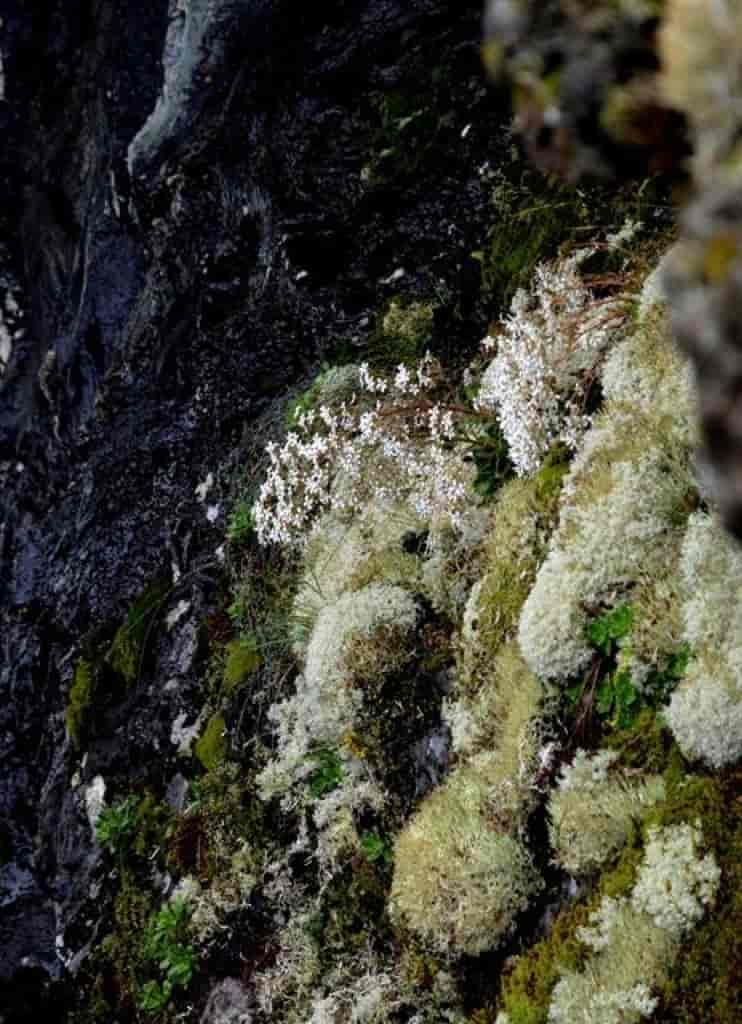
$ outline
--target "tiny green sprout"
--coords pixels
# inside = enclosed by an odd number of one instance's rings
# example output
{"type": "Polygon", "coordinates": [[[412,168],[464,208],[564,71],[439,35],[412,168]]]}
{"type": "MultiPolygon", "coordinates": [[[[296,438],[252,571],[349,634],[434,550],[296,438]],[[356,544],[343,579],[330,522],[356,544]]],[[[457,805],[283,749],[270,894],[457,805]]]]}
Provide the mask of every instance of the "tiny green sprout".
{"type": "Polygon", "coordinates": [[[321,798],[339,787],[345,779],[345,771],[339,757],[335,751],[325,748],[317,751],[310,755],[311,759],[317,763],[317,767],[309,779],[309,793],[315,800],[321,798]]]}
{"type": "Polygon", "coordinates": [[[254,529],[253,506],[243,499],[236,504],[229,517],[226,534],[229,543],[238,546],[246,543],[254,529]]]}
{"type": "Polygon", "coordinates": [[[136,797],[130,796],[124,800],[103,809],[97,821],[95,829],[97,840],[101,846],[107,846],[112,853],[123,852],[134,836],[138,823],[138,808],[139,802],[136,797]]]}
{"type": "Polygon", "coordinates": [[[140,990],[137,997],[137,1003],[140,1009],[145,1012],[151,1014],[159,1014],[165,1009],[170,1000],[172,992],[171,988],[166,983],[160,984],[153,980],[149,980],[140,990]]]}
{"type": "Polygon", "coordinates": [[[360,841],[362,852],[367,861],[373,864],[380,863],[386,866],[392,865],[393,860],[393,853],[391,845],[387,839],[374,830],[363,834],[360,841]]]}

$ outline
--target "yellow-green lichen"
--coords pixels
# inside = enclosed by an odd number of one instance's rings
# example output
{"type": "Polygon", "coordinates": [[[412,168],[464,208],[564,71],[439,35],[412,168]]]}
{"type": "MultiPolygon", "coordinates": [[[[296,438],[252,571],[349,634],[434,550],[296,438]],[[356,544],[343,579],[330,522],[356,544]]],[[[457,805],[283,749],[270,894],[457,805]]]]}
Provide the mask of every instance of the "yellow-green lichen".
{"type": "Polygon", "coordinates": [[[216,714],[210,718],[203,733],[196,743],[194,748],[196,756],[204,768],[209,771],[215,768],[225,757],[227,748],[225,720],[221,714],[216,714]]]}

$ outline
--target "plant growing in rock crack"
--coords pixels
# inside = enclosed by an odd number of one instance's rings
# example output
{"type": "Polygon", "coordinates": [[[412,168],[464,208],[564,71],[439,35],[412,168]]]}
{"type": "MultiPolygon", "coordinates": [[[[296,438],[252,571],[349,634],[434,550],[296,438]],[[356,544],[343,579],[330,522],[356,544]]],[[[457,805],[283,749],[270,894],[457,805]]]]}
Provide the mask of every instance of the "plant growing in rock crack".
{"type": "Polygon", "coordinates": [[[310,795],[313,799],[318,799],[328,794],[340,786],[345,778],[345,771],[341,760],[336,752],[331,749],[320,749],[309,755],[309,760],[317,765],[308,779],[308,787],[310,795]]]}
{"type": "Polygon", "coordinates": [[[195,971],[197,959],[194,950],[185,940],[190,909],[185,901],[176,899],[165,904],[151,920],[144,940],[143,959],[156,965],[158,980],[151,979],[142,986],[138,995],[138,1004],[142,1010],[152,1013],[159,1013],[166,1007],[176,989],[188,987],[195,971]]]}
{"type": "Polygon", "coordinates": [[[122,854],[133,840],[139,821],[138,809],[140,801],[134,795],[125,799],[102,810],[96,824],[95,831],[97,840],[101,846],[107,847],[111,853],[122,854]]]}
{"type": "Polygon", "coordinates": [[[244,544],[250,537],[254,529],[254,518],[251,504],[245,499],[240,499],[233,508],[228,520],[226,535],[230,544],[237,546],[244,544]]]}

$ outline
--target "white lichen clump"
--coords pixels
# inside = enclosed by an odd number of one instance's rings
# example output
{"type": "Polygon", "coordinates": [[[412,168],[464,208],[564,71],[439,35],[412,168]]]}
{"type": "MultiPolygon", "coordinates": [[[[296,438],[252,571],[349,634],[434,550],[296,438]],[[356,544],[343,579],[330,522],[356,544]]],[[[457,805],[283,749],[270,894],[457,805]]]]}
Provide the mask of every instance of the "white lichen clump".
{"type": "Polygon", "coordinates": [[[606,897],[591,917],[589,926],[578,929],[578,937],[593,953],[583,971],[565,970],[553,990],[548,1019],[549,1024],[633,1024],[652,1015],[659,1001],[653,993],[666,980],[680,949],[682,939],[714,902],[720,873],[712,854],[700,855],[702,837],[699,829],[686,824],[651,830],[644,858],[631,896],[615,899],[606,897]]]}
{"type": "Polygon", "coordinates": [[[663,425],[629,409],[607,408],[591,431],[567,478],[560,522],[548,554],[523,609],[519,629],[520,648],[534,672],[546,679],[568,679],[588,663],[593,653],[586,634],[590,610],[615,605],[617,595],[648,574],[661,572],[673,539],[673,528],[692,483],[686,452],[662,435],[663,425]]]}
{"type": "Polygon", "coordinates": [[[623,847],[634,822],[639,822],[643,813],[666,795],[662,778],[654,777],[639,781],[630,781],[625,774],[616,769],[617,753],[603,750],[591,756],[580,749],[570,765],[563,768],[549,803],[549,832],[556,859],[569,873],[578,876],[597,870],[623,847]]]}
{"type": "Polygon", "coordinates": [[[271,707],[269,715],[277,730],[277,752],[259,778],[261,793],[266,798],[285,793],[298,781],[312,774],[316,767],[309,754],[318,747],[335,746],[352,727],[363,700],[362,680],[376,677],[401,666],[409,655],[409,638],[417,622],[418,610],[414,598],[402,588],[374,583],[356,592],[348,592],[320,612],[307,649],[303,674],[298,677],[294,696],[271,707]]]}
{"type": "Polygon", "coordinates": [[[567,258],[537,266],[530,291],[519,290],[514,297],[510,312],[503,320],[498,337],[485,339],[485,347],[498,352],[484,374],[477,403],[479,408],[497,410],[512,462],[520,476],[536,472],[553,445],[560,441],[575,450],[589,422],[585,407],[591,372],[623,321],[623,315],[617,303],[599,304],[580,276],[580,266],[594,253],[593,249],[581,249],[567,258]]]}
{"type": "Polygon", "coordinates": [[[742,755],[742,553],[714,516],[699,512],[691,518],[681,554],[681,574],[685,598],[682,609],[684,638],[690,647],[692,654],[685,676],[674,693],[665,715],[666,720],[684,754],[718,768],[735,761],[742,755]]]}
{"type": "Polygon", "coordinates": [[[684,824],[663,829],[650,829],[643,862],[632,895],[632,905],[637,910],[647,913],[657,926],[679,936],[701,920],[707,908],[713,903],[720,879],[720,871],[712,853],[700,857],[703,837],[699,826],[684,824]]]}

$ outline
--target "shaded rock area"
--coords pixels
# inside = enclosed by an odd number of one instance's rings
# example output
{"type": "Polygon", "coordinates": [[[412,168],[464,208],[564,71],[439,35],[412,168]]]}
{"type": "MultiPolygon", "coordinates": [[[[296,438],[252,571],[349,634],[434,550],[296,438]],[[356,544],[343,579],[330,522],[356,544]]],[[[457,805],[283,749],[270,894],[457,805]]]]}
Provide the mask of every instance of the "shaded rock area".
{"type": "Polygon", "coordinates": [[[484,327],[476,265],[470,258],[491,218],[477,167],[497,150],[503,114],[497,93],[483,88],[479,62],[480,4],[373,0],[298,5],[288,0],[165,1],[71,0],[36,3],[4,0],[0,32],[5,98],[0,104],[0,291],[13,294],[12,342],[0,381],[0,888],[0,1015],[4,1021],[62,1019],[64,983],[100,935],[107,882],[86,810],[85,792],[96,776],[166,789],[178,772],[171,729],[178,714],[190,725],[198,718],[203,664],[202,620],[212,609],[222,572],[214,552],[223,539],[227,481],[239,465],[248,426],[318,359],[342,345],[361,349],[384,302],[397,292],[456,296],[447,343],[476,339],[484,327]],[[144,646],[126,683],[108,665],[100,682],[99,707],[81,746],[70,739],[64,713],[84,644],[108,646],[135,600],[157,579],[161,584],[144,646]],[[404,147],[384,113],[392,101],[426,111],[425,127],[404,147]],[[195,489],[215,473],[209,516],[195,489]],[[183,602],[168,628],[153,628],[183,602]]]}

